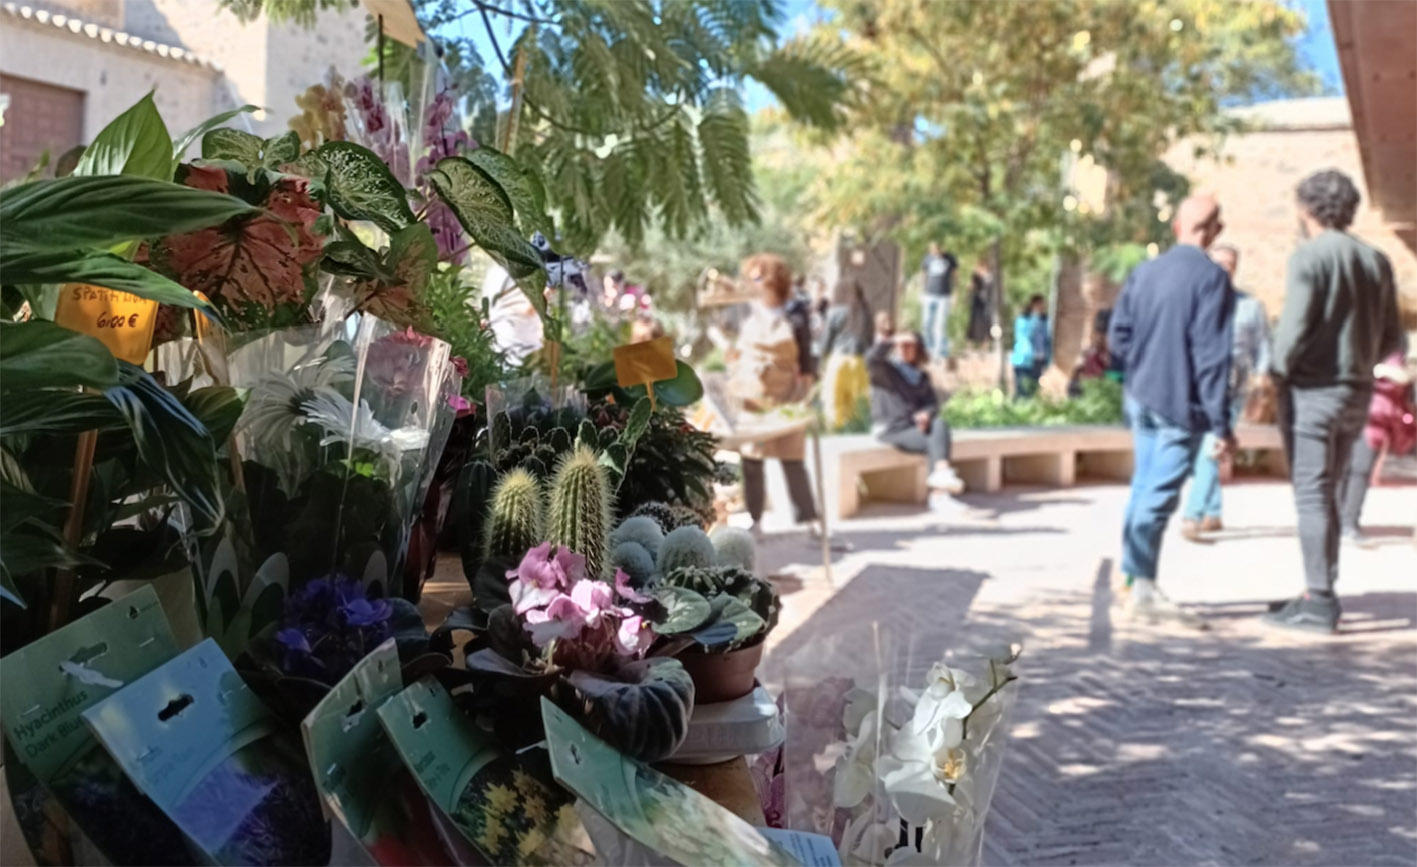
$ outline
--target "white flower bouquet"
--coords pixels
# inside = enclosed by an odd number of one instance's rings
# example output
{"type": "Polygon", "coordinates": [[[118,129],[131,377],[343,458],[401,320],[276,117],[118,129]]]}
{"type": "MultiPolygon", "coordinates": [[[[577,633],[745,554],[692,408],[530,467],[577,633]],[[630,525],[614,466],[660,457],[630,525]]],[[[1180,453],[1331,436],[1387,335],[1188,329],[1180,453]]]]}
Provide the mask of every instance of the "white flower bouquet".
{"type": "Polygon", "coordinates": [[[1018,688],[1011,666],[1020,651],[1016,644],[977,655],[953,654],[932,666],[921,689],[888,688],[883,680],[877,691],[862,689],[841,678],[832,678],[809,689],[787,689],[789,735],[785,753],[782,816],[787,827],[829,835],[837,842],[844,865],[974,865],[980,863],[984,825],[1002,761],[1007,730],[1018,688]]]}

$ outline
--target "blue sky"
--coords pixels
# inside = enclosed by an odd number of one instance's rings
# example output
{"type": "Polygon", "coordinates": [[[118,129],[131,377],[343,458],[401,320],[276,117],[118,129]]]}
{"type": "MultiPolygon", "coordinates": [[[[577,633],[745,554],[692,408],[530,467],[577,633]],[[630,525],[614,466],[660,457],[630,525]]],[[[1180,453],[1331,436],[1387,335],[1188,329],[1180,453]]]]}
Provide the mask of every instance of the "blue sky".
{"type": "MultiPolygon", "coordinates": [[[[1327,95],[1343,95],[1344,89],[1325,0],[1287,0],[1304,12],[1309,22],[1308,30],[1299,40],[1298,47],[1302,60],[1318,74],[1327,95]]],[[[814,0],[783,0],[781,6],[785,23],[782,31],[788,34],[806,29],[823,14],[814,0]]],[[[466,16],[452,27],[453,32],[470,37],[488,66],[495,70],[498,62],[478,16],[466,16]]],[[[775,103],[775,98],[757,83],[749,81],[745,89],[745,102],[751,112],[775,103]]],[[[515,33],[507,34],[494,19],[494,27],[498,27],[498,40],[505,50],[515,38],[515,33]]]]}

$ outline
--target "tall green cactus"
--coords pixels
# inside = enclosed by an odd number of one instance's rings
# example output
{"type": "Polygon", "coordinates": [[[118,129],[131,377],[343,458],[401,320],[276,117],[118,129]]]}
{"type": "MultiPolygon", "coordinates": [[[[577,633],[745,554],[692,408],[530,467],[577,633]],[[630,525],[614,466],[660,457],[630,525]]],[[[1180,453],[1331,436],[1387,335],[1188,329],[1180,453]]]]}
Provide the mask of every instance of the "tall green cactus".
{"type": "Polygon", "coordinates": [[[492,502],[487,519],[485,549],[486,559],[510,559],[515,563],[531,548],[541,544],[545,537],[545,504],[540,482],[528,471],[518,468],[507,473],[496,486],[492,496],[492,502]]]}
{"type": "Polygon", "coordinates": [[[547,537],[554,544],[567,547],[586,558],[587,576],[600,578],[607,563],[606,550],[610,527],[611,491],[608,473],[593,450],[582,443],[559,464],[552,482],[547,537]]]}

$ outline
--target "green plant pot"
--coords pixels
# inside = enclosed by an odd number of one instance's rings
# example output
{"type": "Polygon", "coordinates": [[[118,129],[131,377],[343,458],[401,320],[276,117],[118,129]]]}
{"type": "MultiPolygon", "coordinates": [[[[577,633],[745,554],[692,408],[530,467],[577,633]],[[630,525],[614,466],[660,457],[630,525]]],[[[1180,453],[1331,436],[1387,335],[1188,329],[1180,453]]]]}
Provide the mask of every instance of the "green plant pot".
{"type": "Polygon", "coordinates": [[[760,641],[753,645],[725,653],[706,653],[695,650],[686,651],[677,657],[693,681],[695,688],[695,704],[708,704],[733,700],[749,694],[753,689],[756,682],[756,671],[762,660],[766,642],[760,641]]]}

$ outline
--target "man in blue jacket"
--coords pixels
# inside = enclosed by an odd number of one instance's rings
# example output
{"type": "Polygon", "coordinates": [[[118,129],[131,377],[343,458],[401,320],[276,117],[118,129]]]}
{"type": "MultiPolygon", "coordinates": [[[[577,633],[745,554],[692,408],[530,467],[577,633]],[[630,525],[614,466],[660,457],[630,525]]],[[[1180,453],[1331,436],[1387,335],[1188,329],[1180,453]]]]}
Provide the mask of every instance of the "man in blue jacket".
{"type": "Polygon", "coordinates": [[[1167,620],[1204,628],[1203,622],[1168,599],[1156,586],[1160,546],[1166,526],[1178,503],[1180,491],[1207,432],[1213,434],[1217,458],[1234,450],[1229,388],[1235,294],[1228,276],[1205,252],[1222,229],[1219,204],[1211,196],[1193,196],[1180,204],[1172,227],[1178,243],[1164,254],[1135,268],[1124,286],[1109,324],[1109,344],[1125,375],[1125,410],[1134,435],[1134,467],[1131,492],[1124,519],[1122,567],[1130,589],[1128,607],[1133,617],[1154,622],[1167,620]]]}

